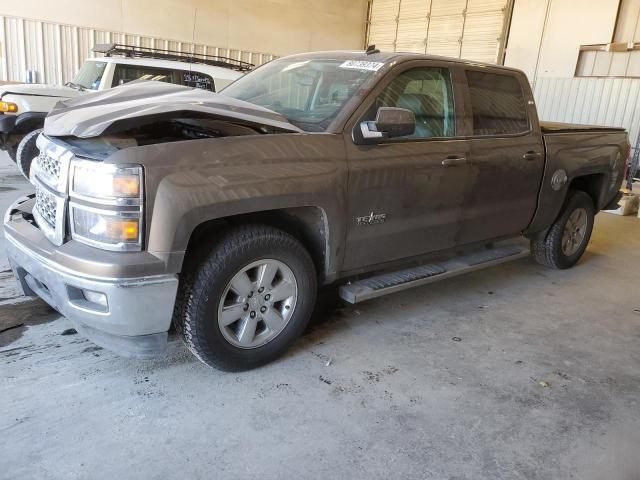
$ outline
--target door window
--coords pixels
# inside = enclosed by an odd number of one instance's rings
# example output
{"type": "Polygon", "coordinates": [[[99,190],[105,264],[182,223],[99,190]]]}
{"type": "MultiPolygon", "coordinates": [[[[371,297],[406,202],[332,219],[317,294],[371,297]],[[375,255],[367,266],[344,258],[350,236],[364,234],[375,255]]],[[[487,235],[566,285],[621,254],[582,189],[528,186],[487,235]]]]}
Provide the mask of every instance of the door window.
{"type": "Polygon", "coordinates": [[[514,76],[510,75],[490,73],[468,70],[466,75],[471,97],[471,112],[473,120],[473,135],[498,135],[523,133],[529,131],[529,124],[524,96],[519,80],[514,76]]]}
{"type": "Polygon", "coordinates": [[[213,80],[210,76],[197,72],[133,65],[117,64],[115,70],[112,85],[113,87],[127,83],[136,80],[152,80],[205,89],[215,91],[213,80]]]}
{"type": "Polygon", "coordinates": [[[455,136],[455,117],[453,93],[450,73],[448,69],[431,67],[429,68],[415,68],[399,74],[382,92],[376,100],[373,111],[371,113],[373,119],[379,107],[394,107],[407,109],[413,111],[416,121],[415,133],[408,138],[419,138],[448,137],[455,136]]]}

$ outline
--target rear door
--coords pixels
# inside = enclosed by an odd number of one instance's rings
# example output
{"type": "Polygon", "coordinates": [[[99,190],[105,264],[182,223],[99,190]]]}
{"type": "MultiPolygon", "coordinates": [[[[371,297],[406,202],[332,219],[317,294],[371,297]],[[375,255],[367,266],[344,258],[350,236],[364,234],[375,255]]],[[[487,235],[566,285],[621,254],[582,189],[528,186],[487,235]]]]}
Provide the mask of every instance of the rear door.
{"type": "Polygon", "coordinates": [[[534,102],[524,74],[496,69],[465,67],[466,127],[470,141],[469,189],[464,200],[457,243],[461,245],[520,233],[528,226],[534,214],[544,166],[544,146],[537,119],[534,102]]]}
{"type": "Polygon", "coordinates": [[[365,101],[351,126],[359,128],[360,122],[374,120],[379,107],[398,107],[412,110],[416,118],[416,129],[414,134],[408,137],[389,139],[375,145],[356,145],[348,128],[345,138],[349,170],[348,190],[347,237],[343,269],[350,271],[447,248],[454,246],[466,187],[468,171],[466,162],[469,152],[469,141],[459,137],[463,110],[458,77],[464,73],[447,62],[411,62],[397,68],[365,101]]]}

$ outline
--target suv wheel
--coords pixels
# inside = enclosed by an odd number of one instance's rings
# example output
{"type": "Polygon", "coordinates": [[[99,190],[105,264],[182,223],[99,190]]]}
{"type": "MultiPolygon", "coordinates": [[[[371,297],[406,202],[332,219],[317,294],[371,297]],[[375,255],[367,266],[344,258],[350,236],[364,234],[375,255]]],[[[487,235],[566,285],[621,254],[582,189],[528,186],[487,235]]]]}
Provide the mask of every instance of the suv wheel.
{"type": "Polygon", "coordinates": [[[30,167],[33,160],[39,153],[36,143],[39,135],[44,129],[38,129],[26,134],[19,143],[17,148],[15,161],[21,173],[29,180],[30,167]]]}
{"type": "Polygon", "coordinates": [[[14,162],[16,162],[16,146],[14,145],[8,145],[6,148],[6,150],[10,159],[14,162]]]}
{"type": "Polygon", "coordinates": [[[561,214],[551,227],[546,236],[541,239],[532,239],[531,244],[532,255],[537,262],[543,265],[559,269],[569,268],[576,264],[585,251],[591,236],[594,222],[595,210],[593,203],[589,195],[581,191],[574,191],[569,193],[561,214]]]}
{"type": "Polygon", "coordinates": [[[255,225],[235,228],[222,236],[210,250],[195,255],[183,275],[174,318],[174,322],[186,345],[204,363],[223,370],[238,371],[253,368],[272,361],[286,351],[306,327],[314,306],[316,294],[316,272],[308,252],[294,237],[280,230],[268,226],[255,225]]]}

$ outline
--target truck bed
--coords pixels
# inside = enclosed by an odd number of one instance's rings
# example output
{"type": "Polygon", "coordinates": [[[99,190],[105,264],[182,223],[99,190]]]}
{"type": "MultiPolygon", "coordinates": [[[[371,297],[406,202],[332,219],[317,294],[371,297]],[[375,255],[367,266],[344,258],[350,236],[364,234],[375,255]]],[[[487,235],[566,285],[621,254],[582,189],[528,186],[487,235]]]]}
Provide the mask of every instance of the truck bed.
{"type": "Polygon", "coordinates": [[[626,129],[619,127],[609,127],[563,123],[555,122],[540,122],[540,127],[543,134],[564,133],[575,133],[598,132],[620,132],[626,129]]]}

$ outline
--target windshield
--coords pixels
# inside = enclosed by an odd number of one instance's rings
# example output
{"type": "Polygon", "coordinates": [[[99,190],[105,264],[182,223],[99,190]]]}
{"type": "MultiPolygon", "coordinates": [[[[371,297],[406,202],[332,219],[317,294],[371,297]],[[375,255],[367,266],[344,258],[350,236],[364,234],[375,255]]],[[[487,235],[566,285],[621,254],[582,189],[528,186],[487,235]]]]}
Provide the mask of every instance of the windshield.
{"type": "Polygon", "coordinates": [[[307,60],[303,61],[293,59],[273,61],[242,77],[224,89],[221,93],[228,96],[264,107],[284,115],[289,122],[306,131],[324,131],[342,108],[363,83],[367,79],[383,65],[380,63],[337,60],[307,60]]]}
{"type": "Polygon", "coordinates": [[[74,84],[85,89],[98,90],[100,82],[107,64],[106,62],[86,61],[76,75],[72,82],[74,84]]]}

